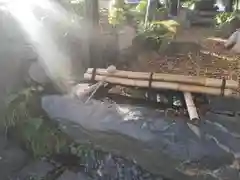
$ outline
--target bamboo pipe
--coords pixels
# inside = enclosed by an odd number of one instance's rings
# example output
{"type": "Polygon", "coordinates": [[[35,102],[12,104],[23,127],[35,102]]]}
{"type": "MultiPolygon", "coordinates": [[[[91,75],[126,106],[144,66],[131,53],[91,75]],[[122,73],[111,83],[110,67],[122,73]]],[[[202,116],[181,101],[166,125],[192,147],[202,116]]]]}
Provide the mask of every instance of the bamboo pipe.
{"type": "MultiPolygon", "coordinates": [[[[212,87],[221,87],[222,85],[222,79],[209,78],[199,77],[189,76],[181,75],[167,74],[157,73],[153,73],[152,80],[161,81],[172,82],[176,82],[188,84],[205,86],[212,87]]],[[[125,71],[117,70],[110,76],[122,78],[136,79],[149,80],[151,73],[149,72],[139,72],[125,71]]],[[[238,87],[238,82],[237,82],[233,80],[226,80],[226,84],[225,87],[231,89],[237,89],[238,87]]],[[[107,73],[106,69],[96,69],[96,74],[105,76],[107,73]]],[[[87,68],[89,69],[85,72],[91,74],[92,74],[93,70],[93,68],[87,68]]]]}
{"type": "Polygon", "coordinates": [[[198,116],[197,110],[195,104],[193,100],[192,94],[189,92],[184,92],[183,95],[184,93],[184,97],[186,105],[190,120],[198,120],[199,118],[199,114],[198,116]]]}
{"type": "MultiPolygon", "coordinates": [[[[202,86],[198,86],[194,85],[184,84],[169,82],[165,82],[153,81],[151,85],[152,88],[157,89],[166,89],[180,91],[186,92],[199,93],[215,95],[221,95],[221,89],[219,88],[208,87],[202,86]]],[[[109,77],[98,75],[96,75],[95,78],[96,81],[100,81],[105,78],[105,82],[109,82],[109,83],[122,85],[131,86],[144,87],[148,87],[149,85],[149,81],[145,80],[128,79],[124,78],[113,77],[109,77]]],[[[233,95],[233,91],[230,89],[225,89],[223,95],[226,96],[231,96],[233,95]]],[[[92,77],[92,75],[87,73],[85,73],[84,76],[85,79],[90,80],[92,77]]]]}

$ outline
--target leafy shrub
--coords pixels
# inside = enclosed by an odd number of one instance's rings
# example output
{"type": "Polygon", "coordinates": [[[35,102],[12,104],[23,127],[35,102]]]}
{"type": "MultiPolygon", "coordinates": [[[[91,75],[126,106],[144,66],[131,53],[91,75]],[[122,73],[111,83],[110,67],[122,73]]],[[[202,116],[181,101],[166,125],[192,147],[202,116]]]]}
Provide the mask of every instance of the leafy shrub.
{"type": "Polygon", "coordinates": [[[167,20],[169,21],[156,21],[147,23],[145,27],[144,24],[139,24],[138,30],[138,34],[136,38],[141,45],[141,46],[145,46],[154,49],[158,49],[162,43],[164,41],[173,39],[176,33],[177,28],[178,24],[177,22],[172,20],[167,20]]]}
{"type": "Polygon", "coordinates": [[[182,1],[182,3],[181,3],[183,7],[184,7],[188,8],[193,9],[194,3],[195,5],[196,0],[184,0],[186,1],[182,1]]]}
{"type": "Polygon", "coordinates": [[[125,12],[126,14],[124,7],[124,1],[120,0],[113,0],[110,2],[109,9],[108,20],[111,25],[115,26],[121,24],[125,21],[126,17],[125,19],[125,12]]]}
{"type": "Polygon", "coordinates": [[[141,0],[139,4],[137,5],[132,5],[126,4],[125,5],[124,0],[112,0],[110,4],[109,13],[109,23],[113,25],[119,25],[124,24],[130,22],[128,21],[132,22],[132,20],[139,21],[143,21],[145,16],[147,5],[147,0],[141,0]]]}
{"type": "MultiPolygon", "coordinates": [[[[135,6],[130,6],[125,4],[123,0],[113,0],[109,11],[109,23],[115,26],[120,26],[125,24],[125,23],[131,21],[132,25],[136,25],[137,36],[133,41],[134,46],[150,48],[151,49],[158,49],[162,43],[163,42],[168,42],[168,40],[170,40],[175,36],[178,24],[177,22],[172,20],[166,21],[158,21],[148,22],[146,25],[144,21],[147,7],[147,0],[141,0],[139,4],[135,6]]],[[[158,11],[164,11],[167,9],[165,8],[159,8],[158,11]]]]}
{"type": "Polygon", "coordinates": [[[135,9],[136,11],[137,12],[143,14],[147,13],[146,12],[147,6],[147,0],[141,0],[138,5],[137,5],[135,9]]]}
{"type": "Polygon", "coordinates": [[[109,16],[108,19],[110,24],[114,26],[122,24],[126,21],[126,13],[124,9],[122,8],[120,8],[112,7],[109,12],[109,16]]]}
{"type": "Polygon", "coordinates": [[[233,20],[237,18],[238,20],[239,18],[239,14],[236,12],[224,12],[217,14],[215,18],[215,21],[217,26],[221,26],[227,23],[229,23],[233,20]]]}

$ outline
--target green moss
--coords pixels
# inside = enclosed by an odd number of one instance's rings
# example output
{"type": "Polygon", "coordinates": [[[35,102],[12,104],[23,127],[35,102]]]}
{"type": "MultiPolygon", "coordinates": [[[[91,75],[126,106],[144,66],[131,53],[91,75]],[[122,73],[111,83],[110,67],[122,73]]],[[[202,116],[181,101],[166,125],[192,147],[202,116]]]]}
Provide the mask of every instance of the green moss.
{"type": "Polygon", "coordinates": [[[2,125],[6,130],[7,133],[10,128],[13,133],[15,138],[24,144],[27,149],[32,152],[34,157],[48,156],[54,153],[59,153],[62,149],[66,147],[68,143],[67,137],[44,115],[40,103],[41,91],[39,91],[39,88],[29,87],[9,96],[6,101],[6,110],[2,121],[2,125]]]}
{"type": "Polygon", "coordinates": [[[45,120],[41,118],[32,118],[27,122],[17,125],[15,129],[17,130],[18,134],[22,141],[28,149],[32,152],[34,157],[49,156],[55,153],[60,153],[62,149],[63,149],[68,145],[68,141],[64,134],[63,134],[55,127],[51,125],[45,120]]]}

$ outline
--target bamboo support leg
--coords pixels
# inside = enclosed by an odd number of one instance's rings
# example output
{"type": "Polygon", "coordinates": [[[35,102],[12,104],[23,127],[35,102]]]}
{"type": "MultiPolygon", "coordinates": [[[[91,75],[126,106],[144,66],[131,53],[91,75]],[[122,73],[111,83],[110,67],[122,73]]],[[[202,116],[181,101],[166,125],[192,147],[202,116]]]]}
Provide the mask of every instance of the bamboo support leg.
{"type": "MultiPolygon", "coordinates": [[[[192,94],[189,92],[183,92],[184,94],[184,96],[188,112],[190,120],[193,121],[197,121],[193,123],[199,122],[198,121],[199,119],[199,115],[198,115],[196,107],[193,100],[192,94]]],[[[192,131],[198,138],[202,138],[202,132],[200,127],[197,124],[193,125],[195,124],[188,123],[188,126],[192,131]]]]}
{"type": "Polygon", "coordinates": [[[184,92],[184,100],[185,98],[186,105],[188,112],[190,120],[199,120],[199,115],[198,115],[196,107],[193,100],[192,94],[189,92],[184,92]]]}

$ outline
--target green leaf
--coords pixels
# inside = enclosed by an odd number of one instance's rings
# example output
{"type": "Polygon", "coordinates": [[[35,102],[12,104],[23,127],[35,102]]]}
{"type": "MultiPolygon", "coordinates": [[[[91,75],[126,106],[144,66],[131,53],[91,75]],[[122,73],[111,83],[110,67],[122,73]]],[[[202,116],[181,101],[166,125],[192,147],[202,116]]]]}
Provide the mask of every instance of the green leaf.
{"type": "Polygon", "coordinates": [[[136,10],[138,13],[145,14],[147,7],[147,0],[141,0],[139,4],[136,6],[136,10]]]}

